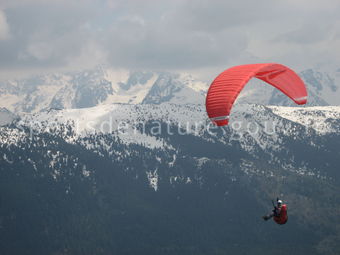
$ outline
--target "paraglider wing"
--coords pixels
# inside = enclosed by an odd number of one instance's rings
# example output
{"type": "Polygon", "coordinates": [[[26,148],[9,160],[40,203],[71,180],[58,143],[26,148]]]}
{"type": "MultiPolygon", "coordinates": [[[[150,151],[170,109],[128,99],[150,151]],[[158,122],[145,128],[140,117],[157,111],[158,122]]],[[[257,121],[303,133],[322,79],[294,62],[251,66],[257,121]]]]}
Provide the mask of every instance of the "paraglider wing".
{"type": "Polygon", "coordinates": [[[228,124],[231,109],[238,95],[250,79],[254,77],[262,80],[278,89],[298,104],[305,104],[307,101],[307,93],[305,85],[299,76],[294,71],[283,65],[272,63],[267,63],[265,64],[252,64],[236,66],[229,68],[216,77],[209,88],[206,99],[206,109],[209,117],[217,126],[223,126],[228,124]]]}

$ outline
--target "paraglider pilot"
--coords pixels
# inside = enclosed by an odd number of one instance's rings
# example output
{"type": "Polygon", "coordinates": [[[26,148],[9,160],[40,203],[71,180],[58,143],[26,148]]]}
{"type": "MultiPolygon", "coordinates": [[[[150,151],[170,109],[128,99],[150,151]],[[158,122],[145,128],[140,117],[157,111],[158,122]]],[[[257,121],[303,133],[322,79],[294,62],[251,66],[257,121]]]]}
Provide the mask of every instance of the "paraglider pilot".
{"type": "Polygon", "coordinates": [[[273,218],[276,223],[281,225],[286,223],[288,219],[287,211],[287,207],[285,203],[284,205],[282,201],[283,200],[277,199],[277,205],[275,206],[273,202],[274,208],[271,214],[263,216],[263,219],[266,221],[270,219],[271,218],[273,218]]]}

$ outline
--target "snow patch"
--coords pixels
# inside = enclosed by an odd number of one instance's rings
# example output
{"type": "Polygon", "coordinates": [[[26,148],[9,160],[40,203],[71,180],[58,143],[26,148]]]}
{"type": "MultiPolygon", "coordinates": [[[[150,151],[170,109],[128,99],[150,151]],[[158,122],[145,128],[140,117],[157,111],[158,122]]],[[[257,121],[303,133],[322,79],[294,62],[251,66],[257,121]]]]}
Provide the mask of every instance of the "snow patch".
{"type": "Polygon", "coordinates": [[[149,183],[150,187],[154,189],[156,192],[158,189],[158,176],[157,169],[153,171],[147,171],[146,173],[149,183]]]}

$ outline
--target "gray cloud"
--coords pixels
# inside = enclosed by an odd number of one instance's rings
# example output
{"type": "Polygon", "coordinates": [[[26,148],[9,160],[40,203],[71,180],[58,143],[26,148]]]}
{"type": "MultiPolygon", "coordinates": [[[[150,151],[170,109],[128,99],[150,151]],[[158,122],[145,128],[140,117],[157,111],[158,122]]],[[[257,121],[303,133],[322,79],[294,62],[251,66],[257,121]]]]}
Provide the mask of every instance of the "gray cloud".
{"type": "Polygon", "coordinates": [[[212,33],[205,31],[189,31],[176,24],[167,23],[163,20],[148,25],[148,21],[141,18],[135,18],[130,20],[125,19],[112,27],[109,34],[111,35],[108,39],[107,49],[111,44],[110,59],[111,63],[117,65],[122,64],[127,66],[132,65],[136,67],[140,66],[153,68],[157,67],[166,68],[176,68],[180,67],[187,68],[192,68],[198,66],[215,64],[216,62],[220,63],[244,50],[246,46],[246,39],[243,33],[232,29],[212,33]]]}
{"type": "Polygon", "coordinates": [[[68,4],[67,8],[62,4],[58,3],[38,4],[34,3],[29,5],[18,6],[11,8],[5,10],[9,26],[11,30],[11,39],[4,42],[0,42],[1,56],[2,54],[0,65],[3,67],[18,67],[22,68],[35,66],[40,67],[64,65],[79,54],[82,48],[88,41],[92,33],[86,25],[92,14],[90,9],[80,7],[73,4],[68,4]]]}
{"type": "Polygon", "coordinates": [[[9,31],[9,27],[8,25],[6,16],[4,12],[0,10],[0,40],[5,40],[9,39],[10,35],[9,31]]]}
{"type": "Polygon", "coordinates": [[[330,26],[325,26],[323,23],[322,25],[316,24],[308,24],[298,29],[279,35],[275,38],[274,42],[288,42],[300,44],[309,44],[316,43],[322,41],[326,39],[326,37],[330,36],[331,34],[330,26]]]}
{"type": "Polygon", "coordinates": [[[162,0],[105,0],[99,1],[81,0],[2,0],[0,8],[0,68],[8,70],[18,70],[35,69],[39,71],[44,69],[65,67],[76,68],[104,63],[120,68],[159,69],[216,70],[228,65],[237,64],[247,61],[282,61],[289,65],[308,65],[331,58],[336,59],[338,55],[330,53],[336,51],[339,38],[338,30],[340,22],[338,15],[340,8],[340,2],[333,0],[326,0],[322,2],[283,0],[272,1],[260,0],[227,1],[223,0],[174,0],[170,1],[162,0]]]}

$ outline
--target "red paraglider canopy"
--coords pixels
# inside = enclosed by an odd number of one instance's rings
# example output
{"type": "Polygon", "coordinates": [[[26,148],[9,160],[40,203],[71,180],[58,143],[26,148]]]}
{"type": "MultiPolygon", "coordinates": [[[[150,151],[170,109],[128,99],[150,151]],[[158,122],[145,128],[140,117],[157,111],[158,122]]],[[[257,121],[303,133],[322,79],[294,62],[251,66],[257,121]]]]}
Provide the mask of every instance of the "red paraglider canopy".
{"type": "Polygon", "coordinates": [[[235,100],[241,91],[250,79],[254,77],[262,80],[270,84],[281,91],[290,98],[297,104],[305,104],[307,101],[307,93],[305,85],[299,76],[294,71],[283,65],[274,63],[267,63],[263,64],[250,64],[231,67],[223,72],[215,78],[208,91],[206,99],[206,109],[209,117],[217,126],[223,126],[228,124],[230,112],[235,100]]]}

